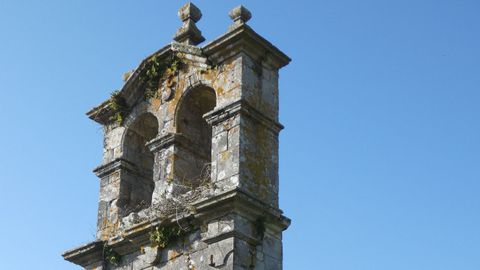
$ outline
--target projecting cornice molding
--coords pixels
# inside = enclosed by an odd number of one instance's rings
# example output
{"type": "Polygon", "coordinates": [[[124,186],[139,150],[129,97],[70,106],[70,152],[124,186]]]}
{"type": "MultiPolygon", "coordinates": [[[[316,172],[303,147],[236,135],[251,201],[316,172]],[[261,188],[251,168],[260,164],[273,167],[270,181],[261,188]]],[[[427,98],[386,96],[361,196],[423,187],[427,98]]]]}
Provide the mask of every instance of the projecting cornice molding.
{"type": "Polygon", "coordinates": [[[103,255],[104,241],[96,241],[84,245],[75,249],[69,250],[62,254],[64,259],[80,266],[85,267],[93,262],[98,262],[103,260],[103,255]]]}
{"type": "MultiPolygon", "coordinates": [[[[101,262],[103,259],[103,249],[106,243],[121,254],[126,254],[140,249],[141,245],[149,244],[148,234],[154,227],[167,223],[176,223],[185,225],[195,220],[197,224],[202,224],[202,220],[207,219],[212,216],[221,216],[230,213],[238,213],[247,218],[254,220],[263,219],[268,225],[270,229],[276,232],[280,232],[286,230],[289,226],[291,222],[290,218],[285,217],[280,209],[272,207],[244,192],[238,189],[234,189],[217,195],[213,197],[201,200],[193,204],[197,211],[195,214],[183,215],[177,216],[174,214],[167,218],[149,220],[135,225],[125,230],[121,237],[112,238],[107,241],[96,241],[65,252],[62,256],[66,260],[81,266],[85,267],[93,262],[101,262]]],[[[236,228],[231,228],[233,229],[212,237],[206,237],[201,241],[211,242],[230,237],[237,237],[251,243],[257,243],[260,241],[249,235],[245,234],[236,228]]]]}
{"type": "Polygon", "coordinates": [[[261,112],[256,109],[251,105],[247,102],[243,100],[239,100],[228,105],[224,107],[220,108],[208,113],[203,116],[210,125],[214,125],[224,121],[234,116],[239,114],[247,116],[252,118],[272,131],[276,133],[280,132],[284,127],[278,122],[266,116],[261,112]]]}
{"type": "Polygon", "coordinates": [[[262,62],[272,69],[279,69],[288,64],[291,60],[288,56],[281,51],[264,38],[255,32],[252,28],[245,24],[242,24],[203,47],[203,52],[215,65],[243,52],[250,56],[253,60],[262,62]]]}
{"type": "Polygon", "coordinates": [[[118,158],[106,164],[104,164],[98,167],[93,170],[97,177],[102,178],[105,176],[112,174],[114,172],[121,170],[125,170],[133,172],[137,170],[134,164],[131,162],[127,160],[120,158],[118,158]]]}

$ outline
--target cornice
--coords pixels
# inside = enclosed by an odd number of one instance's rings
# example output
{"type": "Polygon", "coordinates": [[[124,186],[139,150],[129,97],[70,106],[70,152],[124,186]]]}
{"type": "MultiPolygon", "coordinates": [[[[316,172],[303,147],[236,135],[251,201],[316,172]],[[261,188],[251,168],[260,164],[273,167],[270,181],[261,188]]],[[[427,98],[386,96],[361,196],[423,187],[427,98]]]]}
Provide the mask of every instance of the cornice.
{"type": "Polygon", "coordinates": [[[277,133],[284,128],[280,123],[264,115],[263,113],[256,109],[246,101],[242,100],[237,101],[220,108],[214,110],[208,113],[203,116],[204,118],[209,124],[214,125],[224,121],[238,114],[243,115],[250,117],[274,132],[277,133]]]}
{"type": "Polygon", "coordinates": [[[244,51],[255,59],[259,59],[266,62],[270,66],[275,69],[279,69],[288,64],[291,60],[288,56],[281,51],[267,40],[257,33],[250,27],[247,24],[243,24],[235,28],[218,38],[203,47],[203,53],[215,64],[222,62],[231,57],[238,54],[240,51],[244,51]]]}
{"type": "Polygon", "coordinates": [[[103,253],[104,241],[95,241],[90,243],[89,243],[74,249],[69,250],[63,253],[62,256],[64,259],[78,265],[85,267],[90,264],[101,261],[103,258],[103,253]]]}
{"type": "Polygon", "coordinates": [[[126,170],[132,172],[136,171],[136,169],[135,165],[131,162],[127,160],[120,158],[119,158],[107,163],[102,165],[98,167],[93,170],[97,177],[101,178],[103,177],[119,170],[126,170]]]}
{"type": "MultiPolygon", "coordinates": [[[[264,203],[239,189],[234,189],[199,201],[193,204],[196,210],[196,214],[191,214],[176,216],[175,214],[161,219],[158,217],[139,223],[127,229],[117,236],[108,240],[108,245],[121,254],[127,254],[139,249],[140,245],[145,245],[148,241],[150,231],[157,226],[164,224],[178,223],[183,225],[195,223],[197,226],[205,221],[231,213],[236,213],[254,220],[261,218],[265,221],[272,230],[280,232],[287,229],[291,222],[289,218],[285,217],[280,209],[272,207],[264,203]]],[[[68,251],[62,255],[65,259],[78,265],[85,266],[102,260],[104,241],[96,241],[68,251]]],[[[230,237],[235,237],[255,244],[257,240],[238,231],[230,231],[213,237],[202,239],[208,243],[212,243],[216,241],[230,237]]]]}

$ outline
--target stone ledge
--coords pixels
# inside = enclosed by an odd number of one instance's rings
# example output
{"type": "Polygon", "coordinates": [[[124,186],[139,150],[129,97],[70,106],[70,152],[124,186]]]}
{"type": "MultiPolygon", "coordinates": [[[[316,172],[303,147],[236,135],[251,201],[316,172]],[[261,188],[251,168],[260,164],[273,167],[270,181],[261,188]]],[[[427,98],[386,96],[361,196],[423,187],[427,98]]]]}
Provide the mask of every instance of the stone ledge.
{"type": "Polygon", "coordinates": [[[247,235],[242,233],[235,230],[227,232],[220,234],[219,234],[213,237],[209,237],[202,239],[205,243],[210,244],[216,243],[229,238],[237,238],[253,245],[254,246],[261,244],[261,240],[247,235]]]}
{"type": "Polygon", "coordinates": [[[245,115],[252,118],[272,131],[278,133],[284,128],[281,124],[274,120],[266,116],[251,105],[247,102],[243,100],[238,100],[228,105],[214,110],[208,113],[203,116],[209,124],[214,125],[226,120],[238,114],[245,115]]]}
{"type": "MultiPolygon", "coordinates": [[[[146,144],[147,148],[152,152],[156,152],[166,148],[173,145],[183,147],[200,155],[196,150],[196,149],[202,146],[192,141],[181,133],[167,133],[166,135],[159,137],[153,139],[146,144]]],[[[208,157],[201,155],[204,159],[208,157]]]]}
{"type": "Polygon", "coordinates": [[[178,135],[175,133],[167,133],[166,135],[159,137],[155,138],[147,143],[146,145],[150,152],[156,152],[160,150],[164,149],[174,144],[178,139],[178,135]]]}
{"type": "Polygon", "coordinates": [[[96,241],[84,245],[74,249],[69,250],[63,253],[62,256],[64,259],[75,264],[80,265],[84,267],[92,263],[101,261],[103,258],[103,251],[104,241],[96,241]]]}
{"type": "Polygon", "coordinates": [[[110,118],[113,114],[113,112],[110,107],[109,103],[110,99],[107,99],[99,105],[93,108],[86,113],[87,116],[98,123],[102,124],[106,124],[109,120],[110,118]]]}
{"type": "Polygon", "coordinates": [[[123,169],[132,172],[138,171],[136,169],[136,165],[129,161],[122,158],[118,158],[106,164],[104,164],[98,167],[93,170],[97,177],[101,178],[114,172],[123,169]]]}
{"type": "Polygon", "coordinates": [[[270,66],[275,69],[279,69],[289,63],[292,60],[285,54],[264,38],[257,33],[250,27],[246,24],[242,24],[213,41],[203,47],[203,52],[216,64],[222,62],[231,57],[238,54],[240,51],[244,51],[255,59],[267,60],[270,66]],[[227,50],[230,54],[225,54],[227,50]]]}
{"type": "MultiPolygon", "coordinates": [[[[246,217],[250,216],[253,220],[257,217],[262,217],[274,231],[282,231],[287,229],[290,224],[290,219],[284,216],[280,209],[272,207],[249,195],[240,190],[236,189],[217,195],[213,197],[201,200],[194,204],[197,210],[197,214],[187,214],[177,218],[174,214],[163,219],[157,218],[145,221],[137,224],[127,229],[123,233],[116,237],[108,240],[109,245],[122,255],[127,254],[139,249],[141,245],[148,243],[149,236],[148,233],[156,226],[178,222],[183,225],[195,223],[198,227],[203,221],[214,219],[226,214],[234,213],[242,215],[246,217]]],[[[101,261],[103,258],[103,246],[105,242],[101,241],[96,241],[68,251],[63,254],[64,259],[81,266],[101,261]]],[[[235,230],[204,239],[201,240],[207,243],[213,243],[231,237],[235,237],[251,243],[257,243],[258,240],[235,230]]]]}

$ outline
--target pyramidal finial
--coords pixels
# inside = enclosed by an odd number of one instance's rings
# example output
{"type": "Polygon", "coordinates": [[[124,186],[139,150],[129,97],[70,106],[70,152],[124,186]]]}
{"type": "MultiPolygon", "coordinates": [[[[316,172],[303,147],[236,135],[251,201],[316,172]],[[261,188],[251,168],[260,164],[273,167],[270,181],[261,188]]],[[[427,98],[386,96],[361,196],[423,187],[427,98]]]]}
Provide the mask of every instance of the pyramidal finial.
{"type": "Polygon", "coordinates": [[[182,20],[183,24],[177,31],[174,37],[174,40],[181,43],[185,43],[189,45],[197,45],[205,40],[205,39],[202,35],[200,30],[196,27],[196,23],[202,18],[202,14],[199,8],[190,2],[180,8],[178,12],[178,17],[182,20]]]}
{"type": "Polygon", "coordinates": [[[229,13],[230,18],[235,22],[228,28],[231,30],[243,25],[249,20],[251,19],[252,15],[250,11],[246,8],[244,6],[240,5],[232,9],[229,13]]]}

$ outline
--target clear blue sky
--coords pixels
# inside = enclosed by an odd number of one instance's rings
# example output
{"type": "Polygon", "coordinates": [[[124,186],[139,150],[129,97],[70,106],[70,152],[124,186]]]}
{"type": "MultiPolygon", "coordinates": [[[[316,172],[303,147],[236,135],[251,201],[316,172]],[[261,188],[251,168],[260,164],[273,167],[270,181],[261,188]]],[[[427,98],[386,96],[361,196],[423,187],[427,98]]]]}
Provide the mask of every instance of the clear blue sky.
{"type": "MultiPolygon", "coordinates": [[[[281,207],[294,222],[284,235],[284,269],[375,270],[480,270],[480,18],[480,2],[476,0],[419,0],[213,1],[195,1],[205,15],[198,24],[208,41],[225,33],[230,21],[226,13],[241,2],[254,13],[250,25],[291,57],[293,62],[281,72],[281,122],[287,127],[281,134],[281,207]]],[[[122,73],[133,68],[146,56],[169,42],[180,23],[175,13],[184,1],[46,0],[42,1],[0,0],[0,113],[2,120],[0,131],[0,254],[2,269],[79,269],[61,258],[60,254],[65,250],[94,239],[99,181],[90,171],[102,161],[102,132],[99,125],[86,118],[85,112],[108,97],[110,92],[122,86],[122,73]]]]}

